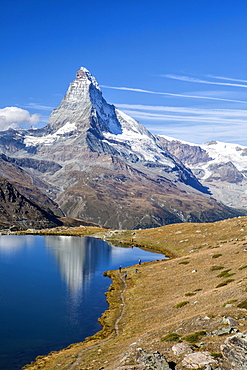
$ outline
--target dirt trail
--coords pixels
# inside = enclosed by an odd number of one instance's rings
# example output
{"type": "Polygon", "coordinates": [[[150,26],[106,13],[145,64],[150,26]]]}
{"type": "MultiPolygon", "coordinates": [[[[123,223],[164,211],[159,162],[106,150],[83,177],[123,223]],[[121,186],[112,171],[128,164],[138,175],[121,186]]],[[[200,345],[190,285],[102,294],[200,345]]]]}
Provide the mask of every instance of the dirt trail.
{"type": "Polygon", "coordinates": [[[90,350],[90,349],[98,347],[108,342],[119,335],[119,324],[123,316],[126,304],[125,303],[124,295],[127,288],[126,279],[124,274],[120,274],[120,278],[122,282],[124,287],[121,292],[120,296],[121,300],[121,311],[119,316],[115,322],[114,327],[115,333],[114,337],[111,337],[104,340],[99,343],[97,343],[86,348],[85,348],[78,352],[77,357],[73,363],[66,369],[71,370],[76,370],[78,365],[80,365],[81,359],[84,352],[90,350]]]}

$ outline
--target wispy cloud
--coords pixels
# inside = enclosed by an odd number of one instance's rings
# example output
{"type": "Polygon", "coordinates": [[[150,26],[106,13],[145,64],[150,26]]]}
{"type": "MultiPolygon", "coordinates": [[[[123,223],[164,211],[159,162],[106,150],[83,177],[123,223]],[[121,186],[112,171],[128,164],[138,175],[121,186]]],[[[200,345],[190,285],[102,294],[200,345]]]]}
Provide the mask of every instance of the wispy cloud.
{"type": "Polygon", "coordinates": [[[222,102],[237,103],[241,103],[241,107],[245,108],[247,101],[246,92],[247,84],[247,80],[220,76],[207,75],[203,77],[193,76],[181,76],[169,74],[162,76],[171,79],[189,82],[196,84],[201,84],[201,90],[187,93],[157,91],[130,87],[102,86],[104,88],[156,95],[167,96],[177,98],[175,105],[180,101],[180,106],[172,106],[125,104],[114,104],[120,109],[134,118],[144,123],[147,128],[153,133],[166,135],[179,138],[186,141],[197,143],[201,143],[212,140],[218,140],[246,145],[247,109],[239,109],[239,105],[233,106],[237,109],[232,109],[233,105],[228,105],[230,109],[226,109],[222,102]],[[203,91],[203,84],[212,85],[211,90],[203,91]],[[217,109],[210,104],[210,101],[218,102],[217,109]],[[194,103],[198,105],[198,98],[200,101],[200,109],[191,105],[194,103]],[[225,88],[219,89],[220,86],[224,86],[225,88]],[[183,99],[190,100],[188,102],[183,99]]]}
{"type": "Polygon", "coordinates": [[[235,127],[239,125],[242,125],[246,127],[247,121],[247,110],[229,109],[209,109],[195,108],[183,107],[161,106],[140,105],[122,104],[116,104],[116,106],[132,117],[141,121],[158,122],[173,122],[182,123],[187,122],[191,125],[196,125],[200,126],[201,124],[206,123],[211,127],[215,124],[235,127]]]}
{"type": "Polygon", "coordinates": [[[155,106],[149,105],[123,104],[114,104],[118,107],[122,109],[138,110],[149,111],[162,111],[180,113],[198,115],[209,115],[209,116],[213,115],[236,118],[237,117],[243,117],[247,119],[247,110],[243,109],[212,109],[187,107],[167,106],[155,106]]]}
{"type": "MultiPolygon", "coordinates": [[[[232,83],[226,82],[220,82],[212,81],[201,79],[196,78],[188,76],[184,76],[171,74],[164,74],[166,75],[162,75],[162,77],[187,82],[197,83],[204,84],[217,85],[233,87],[247,88],[247,84],[232,83]]],[[[238,80],[220,77],[213,77],[216,78],[221,79],[223,80],[238,81],[238,80]]],[[[243,82],[244,80],[240,81],[243,82]]]]}
{"type": "Polygon", "coordinates": [[[137,88],[125,87],[118,87],[103,85],[101,85],[101,87],[111,89],[129,91],[144,93],[151,94],[169,96],[185,98],[202,99],[220,101],[230,102],[239,103],[247,103],[247,101],[231,99],[221,98],[208,96],[194,95],[181,94],[177,93],[161,92],[154,91],[150,90],[146,90],[137,88]]]}
{"type": "Polygon", "coordinates": [[[23,108],[26,108],[40,110],[44,110],[49,111],[55,109],[55,107],[43,105],[36,103],[30,103],[26,105],[17,105],[23,108]]]}
{"type": "Polygon", "coordinates": [[[239,118],[223,116],[210,114],[204,115],[195,115],[173,114],[163,114],[147,112],[143,112],[131,110],[124,110],[125,113],[137,119],[145,120],[162,121],[166,121],[189,122],[194,122],[198,124],[198,125],[202,122],[208,122],[209,125],[212,125],[214,123],[221,123],[224,125],[230,124],[233,125],[243,124],[247,125],[247,117],[241,119],[241,117],[239,118]]]}
{"type": "Polygon", "coordinates": [[[169,106],[159,106],[128,104],[114,104],[120,109],[141,122],[145,121],[145,125],[152,133],[170,136],[194,143],[201,143],[212,140],[218,140],[242,144],[244,145],[247,121],[247,110],[241,109],[215,109],[169,106]]]}
{"type": "Polygon", "coordinates": [[[166,125],[152,124],[147,124],[146,127],[152,132],[159,135],[164,135],[183,140],[188,142],[200,144],[204,143],[208,141],[215,140],[232,143],[246,145],[245,135],[246,131],[243,125],[234,126],[230,125],[227,128],[225,125],[219,124],[210,125],[207,123],[201,123],[199,129],[195,129],[195,125],[187,122],[178,122],[176,123],[172,122],[170,123],[166,123],[166,125]]]}
{"type": "Polygon", "coordinates": [[[231,124],[227,125],[219,123],[209,124],[208,122],[202,123],[197,127],[196,123],[184,122],[177,122],[171,121],[161,125],[157,120],[157,123],[147,123],[146,125],[147,129],[156,134],[160,135],[164,135],[183,140],[188,142],[200,144],[213,140],[217,140],[230,143],[238,144],[246,146],[246,125],[240,124],[233,125],[231,124]]]}
{"type": "Polygon", "coordinates": [[[207,75],[207,77],[217,79],[229,81],[233,81],[238,82],[247,83],[247,80],[240,79],[236,79],[227,77],[220,76],[210,75],[211,74],[207,75]]]}

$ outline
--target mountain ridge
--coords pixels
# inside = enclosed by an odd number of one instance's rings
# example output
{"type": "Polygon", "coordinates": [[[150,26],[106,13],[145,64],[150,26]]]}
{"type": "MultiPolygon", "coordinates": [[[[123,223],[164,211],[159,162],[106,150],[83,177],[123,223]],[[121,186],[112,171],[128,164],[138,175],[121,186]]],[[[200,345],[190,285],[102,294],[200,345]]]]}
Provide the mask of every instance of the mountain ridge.
{"type": "Polygon", "coordinates": [[[76,78],[70,85],[59,107],[52,111],[48,125],[41,129],[15,130],[11,129],[0,133],[0,151],[14,164],[25,170],[40,190],[61,208],[68,217],[80,218],[109,228],[144,228],[160,226],[168,223],[196,221],[213,221],[242,214],[237,210],[227,207],[213,199],[207,187],[201,183],[189,168],[185,166],[179,158],[165,148],[158,138],[150,132],[140,123],[106,102],[96,80],[87,69],[81,67],[76,74],[76,78]]]}
{"type": "Polygon", "coordinates": [[[168,150],[176,156],[183,162],[185,166],[189,167],[204,186],[208,187],[214,197],[218,200],[231,207],[247,209],[247,147],[238,144],[226,143],[218,141],[212,141],[201,145],[197,145],[192,143],[187,143],[178,139],[160,135],[157,137],[162,147],[168,150]]]}

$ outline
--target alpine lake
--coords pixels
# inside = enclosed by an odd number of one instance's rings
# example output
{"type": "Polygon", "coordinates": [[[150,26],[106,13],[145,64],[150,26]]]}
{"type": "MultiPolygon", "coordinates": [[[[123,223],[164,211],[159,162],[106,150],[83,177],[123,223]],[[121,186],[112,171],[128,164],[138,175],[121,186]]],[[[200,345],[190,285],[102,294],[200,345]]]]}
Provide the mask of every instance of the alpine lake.
{"type": "Polygon", "coordinates": [[[0,369],[9,370],[19,370],[25,365],[35,360],[36,356],[41,355],[64,348],[73,343],[80,342],[102,329],[97,320],[108,307],[105,295],[112,281],[103,275],[104,271],[118,269],[120,265],[124,268],[132,265],[135,270],[139,260],[143,262],[165,259],[165,256],[132,247],[127,248],[111,246],[103,240],[90,237],[11,235],[0,235],[0,242],[0,369]]]}

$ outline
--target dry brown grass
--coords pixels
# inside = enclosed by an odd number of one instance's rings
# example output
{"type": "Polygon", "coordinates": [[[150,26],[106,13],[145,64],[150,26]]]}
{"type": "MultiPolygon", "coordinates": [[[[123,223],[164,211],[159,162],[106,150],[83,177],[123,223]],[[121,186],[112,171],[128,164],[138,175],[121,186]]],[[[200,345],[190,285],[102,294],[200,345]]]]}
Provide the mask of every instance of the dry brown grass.
{"type": "MultiPolygon", "coordinates": [[[[121,282],[118,271],[111,272],[115,288],[108,293],[110,308],[102,317],[102,323],[106,324],[106,330],[85,342],[73,345],[69,348],[41,358],[28,369],[56,369],[97,370],[102,367],[106,370],[112,370],[117,368],[125,354],[138,347],[151,351],[157,350],[163,353],[169,361],[180,361],[172,354],[171,347],[175,342],[167,342],[162,340],[167,333],[176,333],[183,337],[198,332],[219,329],[225,325],[220,322],[223,316],[238,318],[240,325],[238,330],[247,332],[247,310],[237,308],[238,304],[246,300],[247,277],[245,268],[239,268],[246,264],[247,252],[247,218],[243,217],[209,224],[184,224],[170,225],[155,229],[131,231],[119,231],[95,230],[93,234],[111,241],[116,240],[120,243],[141,245],[155,250],[164,251],[175,258],[152,263],[145,263],[138,267],[140,273],[135,274],[135,267],[128,267],[127,288],[124,299],[124,309],[123,316],[119,324],[119,336],[114,335],[114,323],[120,312],[120,294],[121,282]],[[216,266],[220,266],[234,274],[233,281],[221,287],[215,287],[226,278],[216,276],[220,274],[216,266]],[[184,301],[188,301],[187,305],[179,305],[184,301]],[[189,261],[188,265],[180,263],[184,261],[189,261]],[[109,340],[105,339],[109,332],[109,340]],[[217,253],[219,258],[213,258],[217,253]]],[[[206,344],[201,348],[216,353],[220,352],[219,347],[225,338],[217,336],[205,336],[202,340],[206,344]]],[[[80,228],[61,231],[71,235],[80,235],[80,228]]],[[[92,230],[84,230],[92,234],[92,230]]]]}

